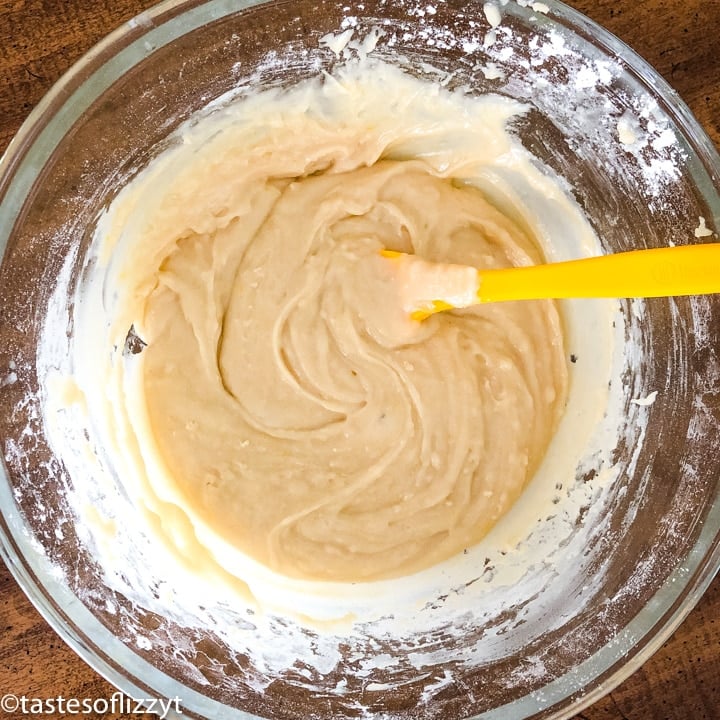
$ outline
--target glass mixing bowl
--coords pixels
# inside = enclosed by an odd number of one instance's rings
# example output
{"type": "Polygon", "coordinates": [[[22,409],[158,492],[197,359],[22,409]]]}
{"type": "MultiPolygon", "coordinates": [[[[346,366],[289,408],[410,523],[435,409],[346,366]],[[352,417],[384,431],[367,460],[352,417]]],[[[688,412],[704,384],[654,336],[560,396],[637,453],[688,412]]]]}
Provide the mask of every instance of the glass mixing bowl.
{"type": "MultiPolygon", "coordinates": [[[[479,563],[462,587],[447,585],[427,606],[434,625],[417,610],[417,628],[395,636],[374,637],[372,627],[338,640],[324,669],[305,663],[301,654],[272,676],[245,647],[265,643],[268,656],[289,638],[319,643],[316,633],[275,619],[260,633],[261,620],[223,608],[235,634],[219,633],[213,623],[180,624],[158,589],[160,578],[147,575],[148,605],[144,606],[108,582],[71,502],[75,481],[48,440],[51,418],[44,404],[48,367],[37,358],[52,296],[65,287],[68,299],[78,282],[99,213],[128,180],[168,145],[170,132],[211,102],[241,88],[285,86],[332,68],[337,56],[319,39],[352,27],[358,36],[383,29],[375,54],[410,72],[470,93],[500,93],[530,104],[513,131],[544,166],[563,179],[608,252],[694,241],[701,216],[712,229],[720,222],[720,158],[683,103],[646,63],[613,36],[562,3],[497,2],[495,11],[478,2],[394,3],[373,0],[351,7],[332,1],[265,2],[169,1],[131,21],[96,47],[40,103],[9,148],[0,165],[0,241],[5,249],[0,274],[3,322],[0,326],[0,428],[5,458],[0,487],[0,545],[5,562],[46,619],[89,664],[130,696],[180,698],[184,716],[211,718],[567,718],[609,691],[642,664],[682,621],[720,567],[720,368],[716,338],[720,331],[720,304],[715,297],[620,302],[617,399],[627,420],[605,460],[591,457],[558,490],[558,514],[572,506],[571,529],[541,566],[527,570],[536,582],[476,591],[501,557],[479,563]],[[465,604],[461,633],[451,632],[437,619],[450,595],[465,604]],[[659,391],[653,405],[631,402],[659,391]]],[[[72,337],[71,306],[52,318],[62,337],[72,337]]],[[[219,613],[208,597],[208,620],[219,613]]],[[[584,358],[570,358],[581,369],[584,358]]]]}

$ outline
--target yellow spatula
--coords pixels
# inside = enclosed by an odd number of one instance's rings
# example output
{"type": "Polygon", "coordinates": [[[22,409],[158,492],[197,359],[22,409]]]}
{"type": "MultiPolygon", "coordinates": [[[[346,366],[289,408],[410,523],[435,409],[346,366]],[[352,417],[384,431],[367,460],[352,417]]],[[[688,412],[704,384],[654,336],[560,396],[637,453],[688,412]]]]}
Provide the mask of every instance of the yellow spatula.
{"type": "Polygon", "coordinates": [[[422,320],[437,312],[482,303],[516,300],[575,298],[640,297],[660,297],[720,293],[720,242],[632,251],[557,263],[500,269],[479,270],[465,266],[432,263],[413,255],[386,250],[380,251],[382,255],[394,264],[394,270],[401,279],[403,307],[413,319],[422,320]]]}

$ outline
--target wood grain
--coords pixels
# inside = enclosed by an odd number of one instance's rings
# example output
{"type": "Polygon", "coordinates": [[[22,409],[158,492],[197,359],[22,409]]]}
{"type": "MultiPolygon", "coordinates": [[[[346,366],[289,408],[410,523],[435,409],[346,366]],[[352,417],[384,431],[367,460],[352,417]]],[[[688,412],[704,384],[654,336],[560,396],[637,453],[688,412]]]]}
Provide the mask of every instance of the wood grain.
{"type": "MultiPolygon", "coordinates": [[[[1,153],[35,104],[68,67],[103,36],[153,3],[147,0],[0,0],[0,149],[1,153]]],[[[611,30],[654,66],[679,93],[719,148],[720,144],[720,0],[572,0],[568,3],[611,30]]],[[[629,679],[603,699],[577,716],[575,720],[717,720],[720,716],[720,582],[716,579],[703,599],[664,647],[629,679]]],[[[8,692],[36,697],[110,698],[115,689],[80,660],[39,616],[6,569],[0,563],[0,696],[8,692]]],[[[108,720],[129,716],[106,714],[108,720]]],[[[73,717],[56,713],[55,718],[73,717]]]]}

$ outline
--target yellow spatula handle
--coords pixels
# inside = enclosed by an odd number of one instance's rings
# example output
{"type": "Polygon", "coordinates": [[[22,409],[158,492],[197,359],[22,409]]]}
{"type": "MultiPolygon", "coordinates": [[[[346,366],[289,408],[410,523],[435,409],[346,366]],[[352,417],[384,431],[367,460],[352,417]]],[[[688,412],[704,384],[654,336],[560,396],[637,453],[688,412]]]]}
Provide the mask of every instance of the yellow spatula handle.
{"type": "Polygon", "coordinates": [[[525,267],[478,271],[478,298],[480,302],[534,299],[548,299],[600,297],[652,297],[720,293],[720,242],[632,251],[557,263],[525,267]]]}

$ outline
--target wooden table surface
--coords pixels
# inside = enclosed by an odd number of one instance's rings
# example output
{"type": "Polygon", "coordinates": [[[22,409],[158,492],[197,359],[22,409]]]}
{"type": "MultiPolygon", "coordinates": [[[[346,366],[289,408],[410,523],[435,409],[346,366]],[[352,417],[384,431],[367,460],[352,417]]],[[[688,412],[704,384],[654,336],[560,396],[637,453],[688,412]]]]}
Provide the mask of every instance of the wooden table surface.
{"type": "MultiPolygon", "coordinates": [[[[36,103],[67,68],[105,34],[150,5],[153,0],[0,0],[0,153],[36,103]]],[[[718,148],[720,144],[720,0],[569,0],[572,5],[612,31],[644,57],[666,78],[690,107],[718,148]]],[[[716,579],[703,599],[664,647],[644,666],[609,695],[576,717],[580,720],[720,720],[720,579],[716,579]]],[[[0,562],[0,696],[10,692],[33,697],[111,698],[114,689],[70,651],[38,614],[0,562]]],[[[121,716],[108,714],[108,720],[121,716]]],[[[55,714],[53,718],[73,716],[55,714]]]]}

